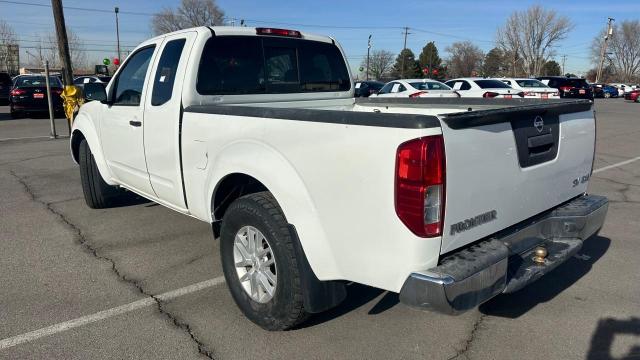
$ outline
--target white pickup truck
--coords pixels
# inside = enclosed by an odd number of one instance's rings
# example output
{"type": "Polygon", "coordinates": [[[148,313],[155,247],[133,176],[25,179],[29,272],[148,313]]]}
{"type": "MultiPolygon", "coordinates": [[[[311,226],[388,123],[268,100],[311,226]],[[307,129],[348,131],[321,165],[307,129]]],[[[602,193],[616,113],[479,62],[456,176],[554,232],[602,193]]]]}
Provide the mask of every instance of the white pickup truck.
{"type": "Polygon", "coordinates": [[[606,198],[586,194],[594,160],[595,118],[590,100],[400,99],[355,100],[349,68],[339,44],[333,38],[280,29],[235,27],[202,27],[175,32],[145,41],[132,52],[108,84],[85,84],[85,102],[74,121],[70,143],[73,158],[79,165],[86,204],[92,208],[114,207],[133,192],[176,211],[212,224],[214,237],[219,239],[225,280],[237,305],[250,320],[268,330],[285,330],[299,324],[310,313],[322,312],[341,303],[351,281],[398,293],[402,304],[452,314],[468,310],[499,294],[516,291],[562,263],[579,250],[584,240],[600,230],[609,205],[606,198]]]}

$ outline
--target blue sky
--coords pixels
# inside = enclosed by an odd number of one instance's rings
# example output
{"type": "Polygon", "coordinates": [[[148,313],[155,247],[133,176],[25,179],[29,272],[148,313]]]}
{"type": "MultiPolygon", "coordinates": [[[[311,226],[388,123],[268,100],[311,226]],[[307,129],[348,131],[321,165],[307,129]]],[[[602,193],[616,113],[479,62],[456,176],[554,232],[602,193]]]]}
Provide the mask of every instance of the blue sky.
{"type": "MultiPolygon", "coordinates": [[[[345,1],[332,0],[316,1],[300,0],[295,2],[282,1],[217,0],[228,18],[245,19],[249,26],[278,26],[334,36],[343,46],[352,67],[357,68],[367,52],[367,36],[372,33],[372,49],[384,49],[397,53],[403,48],[402,26],[411,27],[407,44],[417,55],[426,42],[435,41],[443,58],[447,57],[445,48],[455,41],[470,40],[486,52],[493,47],[496,30],[514,10],[523,10],[533,4],[540,4],[570,18],[574,26],[567,39],[558,45],[556,60],[560,61],[562,54],[567,54],[566,72],[583,73],[590,68],[589,47],[594,36],[605,27],[607,16],[614,17],[617,21],[640,18],[640,1],[628,0],[609,2],[585,0],[581,1],[519,1],[437,0],[415,0],[393,1],[385,0],[345,1]],[[282,25],[277,22],[298,25],[282,25]]],[[[131,49],[139,42],[151,36],[149,15],[164,7],[176,7],[180,0],[100,0],[63,0],[63,6],[113,10],[113,6],[119,6],[122,12],[136,12],[142,15],[120,14],[120,34],[123,47],[131,49]]],[[[67,23],[83,40],[92,60],[115,56],[115,22],[113,14],[66,9],[65,14],[67,23]]],[[[23,47],[33,46],[36,35],[44,35],[54,31],[51,8],[0,2],[0,17],[13,26],[23,47]]],[[[17,0],[15,1],[51,5],[49,0],[17,0]]],[[[23,52],[20,56],[25,60],[27,55],[23,52]]]]}

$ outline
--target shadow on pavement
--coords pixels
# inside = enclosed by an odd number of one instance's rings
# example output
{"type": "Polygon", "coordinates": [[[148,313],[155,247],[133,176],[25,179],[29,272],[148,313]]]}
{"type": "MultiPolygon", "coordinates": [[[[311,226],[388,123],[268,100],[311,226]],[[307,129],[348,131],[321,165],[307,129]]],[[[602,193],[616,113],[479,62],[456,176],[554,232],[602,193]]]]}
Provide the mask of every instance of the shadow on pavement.
{"type": "MultiPolygon", "coordinates": [[[[334,308],[325,312],[313,315],[306,321],[298,326],[296,329],[301,329],[321,324],[330,321],[348,313],[368,303],[386,291],[379,289],[359,284],[353,283],[347,286],[347,297],[341,304],[334,308]]],[[[387,293],[379,301],[369,312],[370,315],[378,314],[394,306],[398,301],[397,294],[387,293]]]]}
{"type": "MultiPolygon", "coordinates": [[[[612,348],[616,335],[634,335],[640,337],[640,318],[633,317],[627,320],[620,320],[613,318],[604,318],[599,321],[597,327],[592,336],[589,351],[586,360],[606,359],[614,359],[611,353],[612,348]]],[[[640,338],[637,343],[630,348],[628,353],[620,357],[614,358],[624,360],[640,359],[640,338]]]]}
{"type": "Polygon", "coordinates": [[[479,310],[483,313],[489,315],[510,318],[517,318],[527,312],[538,304],[549,301],[576,282],[590,271],[594,263],[598,261],[606,252],[612,242],[609,238],[595,236],[586,240],[577,255],[571,258],[554,270],[516,293],[499,295],[480,306],[479,310]]]}
{"type": "Polygon", "coordinates": [[[118,198],[117,201],[113,202],[108,208],[114,208],[131,206],[151,203],[151,200],[147,199],[132,192],[127,191],[126,195],[118,198]]]}

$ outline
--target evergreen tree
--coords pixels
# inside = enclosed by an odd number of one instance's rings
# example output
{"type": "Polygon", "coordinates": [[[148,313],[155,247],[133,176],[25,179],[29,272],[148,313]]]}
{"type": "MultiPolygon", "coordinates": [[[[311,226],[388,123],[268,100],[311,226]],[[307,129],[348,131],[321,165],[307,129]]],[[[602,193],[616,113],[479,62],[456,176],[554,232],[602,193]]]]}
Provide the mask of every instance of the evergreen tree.
{"type": "Polygon", "coordinates": [[[555,61],[551,60],[546,62],[545,62],[543,66],[541,71],[542,75],[549,76],[557,76],[561,75],[562,71],[560,65],[555,61]]]}
{"type": "Polygon", "coordinates": [[[416,61],[414,53],[409,49],[403,49],[397,57],[394,67],[393,73],[394,77],[399,78],[413,78],[420,77],[420,73],[418,61],[416,61]],[[403,67],[403,57],[404,59],[404,70],[403,67]]]}
{"type": "Polygon", "coordinates": [[[505,64],[505,56],[502,50],[498,48],[493,48],[486,54],[483,65],[483,75],[489,77],[493,77],[504,76],[507,67],[505,64]]]}
{"type": "Polygon", "coordinates": [[[426,44],[423,48],[421,53],[419,56],[419,64],[423,77],[432,78],[440,78],[440,76],[443,72],[441,67],[442,63],[442,59],[438,56],[438,50],[434,42],[432,41],[426,44]]]}

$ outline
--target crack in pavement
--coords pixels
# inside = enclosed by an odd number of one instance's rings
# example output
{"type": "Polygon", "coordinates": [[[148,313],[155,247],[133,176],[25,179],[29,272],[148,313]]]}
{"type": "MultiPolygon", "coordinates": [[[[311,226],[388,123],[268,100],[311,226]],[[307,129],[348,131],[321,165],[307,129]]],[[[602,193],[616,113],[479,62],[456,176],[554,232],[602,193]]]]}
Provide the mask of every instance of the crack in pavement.
{"type": "Polygon", "coordinates": [[[42,205],[51,213],[55,215],[68,227],[76,233],[77,240],[91,255],[100,260],[106,261],[111,264],[111,269],[117,276],[121,280],[135,287],[141,294],[154,300],[157,306],[159,312],[169,319],[174,325],[188,334],[197,347],[199,353],[211,359],[214,359],[213,353],[206,346],[195,334],[189,324],[179,319],[165,308],[166,303],[153,294],[146,291],[139,281],[128,277],[119,270],[114,260],[106,256],[99,254],[98,250],[90,244],[86,236],[81,229],[69,220],[64,214],[53,208],[53,203],[46,202],[39,199],[24,179],[11,170],[8,172],[23,186],[25,193],[29,195],[33,201],[42,205]]]}
{"type": "Polygon", "coordinates": [[[467,359],[469,359],[468,355],[466,354],[469,349],[476,338],[476,335],[480,329],[480,327],[484,320],[488,315],[480,313],[480,315],[475,321],[472,328],[468,338],[466,339],[462,348],[456,351],[456,354],[446,360],[451,360],[460,358],[462,356],[467,359]]]}

